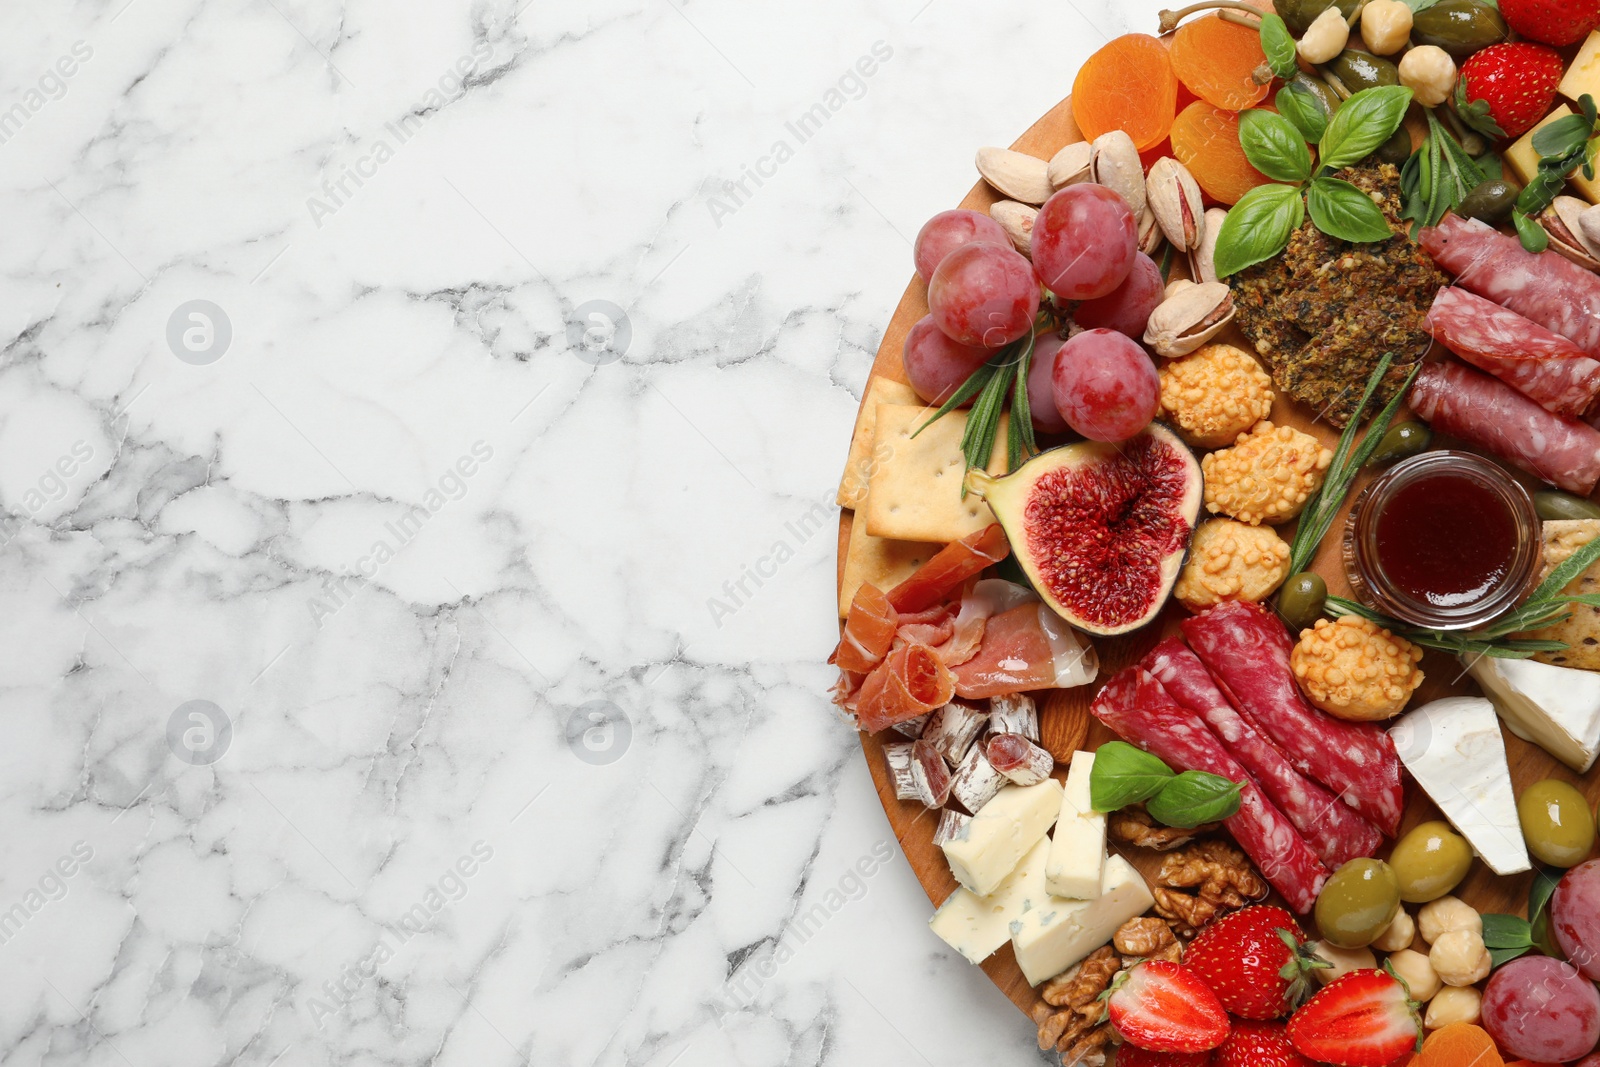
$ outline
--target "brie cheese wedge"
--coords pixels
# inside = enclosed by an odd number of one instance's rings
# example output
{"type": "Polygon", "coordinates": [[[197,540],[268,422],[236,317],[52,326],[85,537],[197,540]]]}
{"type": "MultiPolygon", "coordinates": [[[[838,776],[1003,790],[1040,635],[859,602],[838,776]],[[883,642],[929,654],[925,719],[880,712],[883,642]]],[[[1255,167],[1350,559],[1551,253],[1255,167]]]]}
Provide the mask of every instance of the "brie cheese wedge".
{"type": "Polygon", "coordinates": [[[1463,663],[1494,703],[1509,729],[1517,736],[1538,745],[1580,774],[1588,772],[1600,754],[1600,673],[1525,660],[1482,657],[1463,657],[1463,663]]]}

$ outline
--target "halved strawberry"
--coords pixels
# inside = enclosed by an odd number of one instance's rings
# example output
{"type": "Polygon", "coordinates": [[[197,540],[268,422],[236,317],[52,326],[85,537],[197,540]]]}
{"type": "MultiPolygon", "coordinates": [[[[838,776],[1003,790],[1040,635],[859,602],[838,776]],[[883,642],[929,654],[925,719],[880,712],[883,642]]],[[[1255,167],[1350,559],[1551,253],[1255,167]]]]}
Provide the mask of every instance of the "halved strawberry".
{"type": "Polygon", "coordinates": [[[1208,1051],[1195,1053],[1183,1054],[1152,1052],[1130,1044],[1125,1044],[1117,1051],[1116,1067],[1215,1067],[1213,1053],[1208,1051]]]}
{"type": "Polygon", "coordinates": [[[1229,1017],[1215,994],[1199,977],[1179,964],[1159,960],[1142,962],[1117,977],[1107,997],[1110,1021],[1129,1044],[1154,1052],[1192,1053],[1208,1051],[1220,1045],[1229,1033],[1229,1017]]]}
{"type": "Polygon", "coordinates": [[[1289,912],[1276,906],[1252,906],[1232,913],[1206,926],[1184,954],[1182,963],[1205,980],[1231,1014],[1244,1018],[1261,1020],[1279,1018],[1299,1004],[1308,993],[1307,974],[1314,968],[1328,966],[1302,948],[1306,937],[1289,912]]]}
{"type": "Polygon", "coordinates": [[[1215,1067],[1318,1067],[1297,1051],[1289,1041],[1286,1025],[1279,1022],[1236,1020],[1229,1037],[1215,1053],[1215,1067]]]}
{"type": "Polygon", "coordinates": [[[1295,1049],[1306,1057],[1340,1067],[1386,1067],[1417,1049],[1423,1032],[1415,1003],[1409,999],[1402,983],[1385,971],[1367,969],[1350,972],[1323,988],[1293,1015],[1288,1024],[1288,1036],[1295,1049]]]}
{"type": "Polygon", "coordinates": [[[1462,67],[1455,89],[1453,104],[1456,111],[1467,124],[1490,137],[1519,137],[1543,119],[1550,109],[1563,75],[1564,63],[1559,53],[1545,46],[1526,42],[1492,44],[1474,54],[1462,67]]]}
{"type": "Polygon", "coordinates": [[[1600,0],[1500,0],[1499,7],[1508,25],[1519,34],[1532,40],[1558,46],[1575,44],[1600,25],[1600,0]]]}

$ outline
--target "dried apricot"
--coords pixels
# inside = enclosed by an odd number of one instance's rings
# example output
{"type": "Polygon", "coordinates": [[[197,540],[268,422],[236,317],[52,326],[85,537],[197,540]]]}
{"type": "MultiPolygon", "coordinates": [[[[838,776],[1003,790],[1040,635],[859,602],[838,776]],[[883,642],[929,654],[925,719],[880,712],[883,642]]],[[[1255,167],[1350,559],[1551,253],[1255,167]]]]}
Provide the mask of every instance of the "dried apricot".
{"type": "Polygon", "coordinates": [[[1075,121],[1087,141],[1116,128],[1126,131],[1140,150],[1152,147],[1165,139],[1176,115],[1178,80],[1172,69],[1167,46],[1158,38],[1143,34],[1129,34],[1112,40],[1089,58],[1080,69],[1073,85],[1072,105],[1075,121]]]}
{"type": "Polygon", "coordinates": [[[1176,118],[1169,133],[1175,157],[1186,166],[1206,194],[1224,204],[1234,204],[1250,189],[1272,181],[1249,164],[1240,142],[1238,114],[1201,101],[1187,107],[1176,118]]]}
{"type": "Polygon", "coordinates": [[[1465,1064],[1474,1067],[1504,1067],[1504,1061],[1490,1035],[1481,1027],[1466,1023],[1456,1023],[1444,1027],[1429,1035],[1423,1045],[1420,1060],[1421,1067],[1460,1067],[1465,1064]]]}
{"type": "Polygon", "coordinates": [[[1264,99],[1271,84],[1258,84],[1252,76],[1266,61],[1258,31],[1223,19],[1214,14],[1187,22],[1178,28],[1172,42],[1170,57],[1174,72],[1181,82],[1200,98],[1220,108],[1237,112],[1264,99]]]}

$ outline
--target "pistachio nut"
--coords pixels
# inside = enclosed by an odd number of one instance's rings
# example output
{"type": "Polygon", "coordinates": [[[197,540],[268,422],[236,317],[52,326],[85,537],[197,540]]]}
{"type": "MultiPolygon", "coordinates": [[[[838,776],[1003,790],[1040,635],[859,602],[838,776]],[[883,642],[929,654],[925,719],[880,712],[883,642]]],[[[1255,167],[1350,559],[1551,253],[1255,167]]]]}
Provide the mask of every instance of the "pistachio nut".
{"type": "Polygon", "coordinates": [[[1090,170],[1090,181],[1105,186],[1124,198],[1136,219],[1142,215],[1146,206],[1146,192],[1143,166],[1136,147],[1129,134],[1121,130],[1112,130],[1094,139],[1090,170]]]}
{"type": "Polygon", "coordinates": [[[1600,247],[1600,206],[1587,206],[1579,216],[1579,229],[1589,245],[1593,247],[1600,247]]]}
{"type": "Polygon", "coordinates": [[[1228,213],[1226,209],[1215,207],[1206,210],[1204,217],[1205,225],[1204,233],[1198,246],[1189,251],[1190,273],[1196,279],[1203,282],[1218,282],[1214,264],[1214,255],[1219,233],[1228,213]]]}
{"type": "Polygon", "coordinates": [[[990,217],[998,223],[1006,233],[1018,251],[1031,258],[1031,238],[1035,221],[1039,213],[1037,208],[1016,201],[1007,200],[997,202],[989,208],[990,217]]]}
{"type": "Polygon", "coordinates": [[[1146,203],[1143,213],[1139,218],[1137,246],[1140,251],[1152,257],[1164,239],[1154,212],[1146,203]]]}
{"type": "Polygon", "coordinates": [[[1046,161],[1007,149],[985,147],[979,149],[976,155],[976,166],[981,176],[992,186],[1008,198],[1032,205],[1041,205],[1054,191],[1048,177],[1048,165],[1046,161]]]}
{"type": "Polygon", "coordinates": [[[1165,287],[1163,296],[1163,300],[1171,299],[1174,296],[1185,289],[1193,287],[1196,283],[1190,279],[1182,278],[1173,278],[1165,287]]]}
{"type": "Polygon", "coordinates": [[[1591,205],[1574,197],[1562,195],[1557,197],[1540,215],[1538,220],[1548,234],[1550,248],[1566,258],[1589,270],[1600,271],[1600,259],[1594,243],[1585,233],[1580,219],[1591,205]]]}
{"type": "Polygon", "coordinates": [[[1186,167],[1171,157],[1162,157],[1151,166],[1147,179],[1147,196],[1163,232],[1176,251],[1186,252],[1199,246],[1204,235],[1205,213],[1201,192],[1195,180],[1186,167]]]}
{"type": "Polygon", "coordinates": [[[1174,358],[1190,354],[1211,339],[1233,319],[1235,311],[1231,288],[1223,282],[1202,282],[1180,288],[1165,299],[1150,316],[1144,336],[1144,342],[1161,356],[1174,358]]]}
{"type": "Polygon", "coordinates": [[[1090,165],[1093,154],[1093,145],[1085,140],[1064,146],[1047,164],[1047,176],[1053,188],[1057,190],[1073,184],[1090,180],[1090,165]]]}

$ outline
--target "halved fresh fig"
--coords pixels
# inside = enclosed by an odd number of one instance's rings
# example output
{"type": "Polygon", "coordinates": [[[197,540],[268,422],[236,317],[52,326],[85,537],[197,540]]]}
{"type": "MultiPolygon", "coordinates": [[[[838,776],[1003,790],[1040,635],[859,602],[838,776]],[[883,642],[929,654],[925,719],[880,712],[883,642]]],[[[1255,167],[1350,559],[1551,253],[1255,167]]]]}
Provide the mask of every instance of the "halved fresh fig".
{"type": "Polygon", "coordinates": [[[1202,502],[1202,471],[1193,454],[1171,431],[1156,423],[1134,437],[1116,444],[1088,441],[1045,451],[1006,477],[995,478],[976,468],[968,473],[968,487],[983,496],[1007,533],[1014,555],[1033,586],[1055,611],[1078,629],[1097,635],[1115,635],[1133,630],[1152,620],[1167,602],[1184,560],[1202,502]]]}

